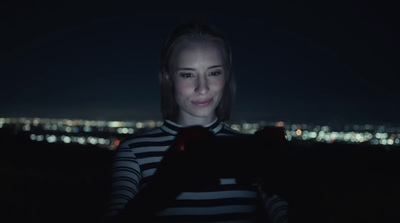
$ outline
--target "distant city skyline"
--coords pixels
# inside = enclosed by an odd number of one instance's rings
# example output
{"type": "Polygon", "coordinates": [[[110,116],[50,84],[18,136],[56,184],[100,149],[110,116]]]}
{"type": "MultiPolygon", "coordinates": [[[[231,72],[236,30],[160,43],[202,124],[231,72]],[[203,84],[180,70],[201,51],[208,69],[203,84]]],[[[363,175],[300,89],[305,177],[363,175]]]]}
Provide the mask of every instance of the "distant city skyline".
{"type": "MultiPolygon", "coordinates": [[[[124,121],[86,120],[23,118],[0,118],[0,129],[4,128],[17,134],[29,134],[30,140],[35,141],[53,143],[63,143],[68,144],[72,143],[86,145],[95,145],[112,150],[116,149],[120,142],[133,134],[162,126],[163,121],[147,120],[124,121]]],[[[308,123],[260,122],[228,122],[229,127],[245,134],[253,134],[257,131],[267,127],[283,127],[283,133],[288,141],[295,140],[326,143],[336,143],[365,144],[387,146],[396,146],[397,149],[400,145],[400,126],[355,125],[337,126],[333,127],[328,125],[313,125],[308,123]]]]}

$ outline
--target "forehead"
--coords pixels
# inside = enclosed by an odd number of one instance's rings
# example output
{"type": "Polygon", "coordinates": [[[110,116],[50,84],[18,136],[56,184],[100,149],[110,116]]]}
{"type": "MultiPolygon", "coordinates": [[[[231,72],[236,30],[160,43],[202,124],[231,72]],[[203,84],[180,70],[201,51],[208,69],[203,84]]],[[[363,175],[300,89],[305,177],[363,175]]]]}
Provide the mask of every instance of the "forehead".
{"type": "Polygon", "coordinates": [[[203,40],[191,41],[185,40],[176,45],[173,53],[171,58],[171,62],[173,66],[188,65],[201,62],[206,63],[219,63],[220,66],[225,61],[226,57],[223,48],[222,44],[217,41],[213,40],[203,40]]]}

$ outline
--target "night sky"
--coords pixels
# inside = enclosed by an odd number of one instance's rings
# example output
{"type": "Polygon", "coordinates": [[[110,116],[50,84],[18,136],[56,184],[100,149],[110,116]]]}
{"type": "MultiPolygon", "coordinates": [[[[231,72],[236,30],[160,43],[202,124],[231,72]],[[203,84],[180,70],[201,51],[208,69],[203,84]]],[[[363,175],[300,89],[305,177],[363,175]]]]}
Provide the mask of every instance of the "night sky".
{"type": "Polygon", "coordinates": [[[0,66],[1,81],[0,96],[0,117],[36,117],[123,120],[161,119],[159,106],[158,61],[162,43],[176,25],[193,20],[201,20],[211,23],[222,30],[232,47],[234,67],[237,83],[237,93],[231,121],[279,121],[322,124],[336,123],[377,124],[400,125],[400,79],[399,14],[396,7],[384,1],[280,1],[276,4],[265,1],[231,1],[222,4],[215,1],[202,1],[174,3],[170,1],[143,1],[146,3],[101,3],[104,1],[1,1],[0,6],[1,25],[0,66]]]}

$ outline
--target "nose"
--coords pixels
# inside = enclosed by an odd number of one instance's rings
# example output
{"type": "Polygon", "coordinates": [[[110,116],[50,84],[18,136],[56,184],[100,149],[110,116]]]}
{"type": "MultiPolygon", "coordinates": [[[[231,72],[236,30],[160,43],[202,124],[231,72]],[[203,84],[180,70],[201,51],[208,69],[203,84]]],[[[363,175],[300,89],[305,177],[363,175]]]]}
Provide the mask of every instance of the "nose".
{"type": "Polygon", "coordinates": [[[206,94],[209,90],[209,88],[208,83],[206,78],[199,78],[197,82],[197,85],[195,89],[195,92],[202,95],[206,94]]]}

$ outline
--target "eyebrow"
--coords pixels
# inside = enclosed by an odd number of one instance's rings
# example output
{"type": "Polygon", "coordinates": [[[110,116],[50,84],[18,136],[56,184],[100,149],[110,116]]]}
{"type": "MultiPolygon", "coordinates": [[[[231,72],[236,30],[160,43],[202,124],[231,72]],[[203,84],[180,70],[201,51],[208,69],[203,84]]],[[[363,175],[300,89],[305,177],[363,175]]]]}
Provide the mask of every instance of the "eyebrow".
{"type": "MultiPolygon", "coordinates": [[[[188,68],[184,67],[183,68],[179,68],[176,70],[188,70],[193,71],[196,69],[192,68],[188,68]]],[[[209,67],[206,69],[211,69],[215,68],[224,67],[221,65],[214,65],[209,67]]]]}

